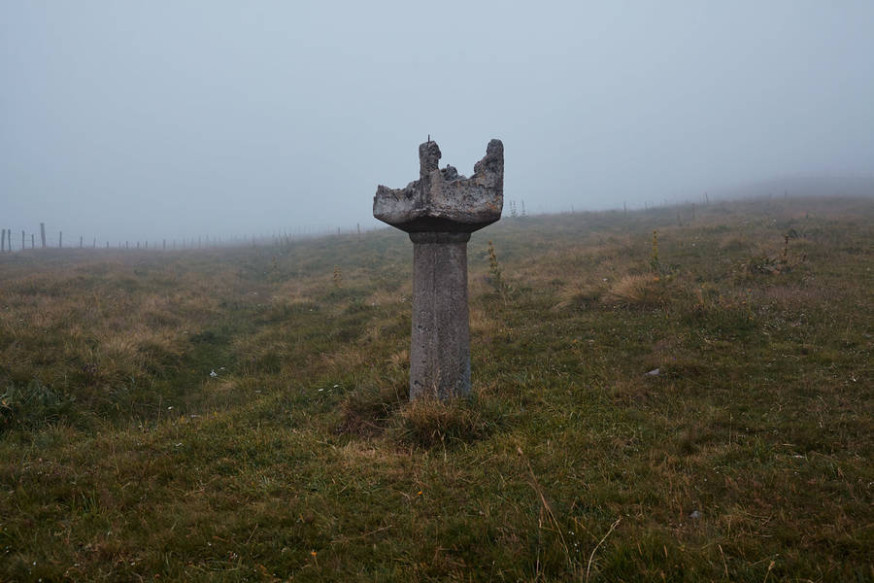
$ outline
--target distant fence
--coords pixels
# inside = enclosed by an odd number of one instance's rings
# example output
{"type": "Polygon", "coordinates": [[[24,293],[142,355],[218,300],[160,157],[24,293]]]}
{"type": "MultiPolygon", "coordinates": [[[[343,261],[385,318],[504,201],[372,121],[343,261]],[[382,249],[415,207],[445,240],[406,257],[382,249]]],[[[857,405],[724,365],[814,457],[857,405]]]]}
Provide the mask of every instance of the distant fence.
{"type": "Polygon", "coordinates": [[[265,235],[218,237],[208,235],[204,236],[140,241],[120,240],[111,241],[100,240],[96,237],[85,238],[82,234],[78,238],[78,244],[66,244],[63,231],[57,233],[57,246],[50,243],[55,240],[54,235],[48,239],[45,223],[40,223],[38,241],[36,234],[21,230],[20,245],[17,236],[13,237],[13,230],[4,228],[0,232],[0,253],[7,253],[51,248],[58,249],[104,249],[154,251],[188,250],[224,247],[287,245],[299,240],[330,236],[359,236],[373,229],[361,228],[360,223],[353,229],[337,229],[310,230],[300,229],[295,233],[284,232],[265,235]]]}

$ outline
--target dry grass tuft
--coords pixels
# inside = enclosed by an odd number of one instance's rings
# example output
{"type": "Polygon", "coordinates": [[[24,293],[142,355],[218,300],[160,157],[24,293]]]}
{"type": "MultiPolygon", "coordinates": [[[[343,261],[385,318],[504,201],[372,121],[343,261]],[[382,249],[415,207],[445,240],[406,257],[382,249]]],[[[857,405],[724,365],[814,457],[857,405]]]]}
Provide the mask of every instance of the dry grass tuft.
{"type": "Polygon", "coordinates": [[[583,282],[581,281],[562,286],[558,292],[559,302],[553,306],[553,310],[576,309],[586,309],[598,305],[604,296],[607,286],[605,283],[596,284],[592,282],[583,282]]]}
{"type": "Polygon", "coordinates": [[[438,446],[449,447],[482,439],[489,435],[494,429],[493,424],[471,400],[460,398],[443,401],[431,398],[419,398],[400,410],[400,422],[395,428],[394,437],[399,443],[427,448],[438,446]]]}
{"type": "Polygon", "coordinates": [[[402,370],[406,369],[409,363],[409,351],[405,349],[392,354],[389,359],[391,365],[394,370],[402,370]]]}
{"type": "Polygon", "coordinates": [[[483,308],[473,303],[470,307],[470,331],[472,336],[480,336],[491,337],[500,330],[500,321],[493,317],[489,310],[483,308]]]}
{"type": "Polygon", "coordinates": [[[656,308],[665,306],[670,302],[671,298],[670,292],[665,282],[656,276],[642,274],[638,275],[627,275],[614,282],[603,296],[602,301],[605,305],[629,308],[656,308]]]}

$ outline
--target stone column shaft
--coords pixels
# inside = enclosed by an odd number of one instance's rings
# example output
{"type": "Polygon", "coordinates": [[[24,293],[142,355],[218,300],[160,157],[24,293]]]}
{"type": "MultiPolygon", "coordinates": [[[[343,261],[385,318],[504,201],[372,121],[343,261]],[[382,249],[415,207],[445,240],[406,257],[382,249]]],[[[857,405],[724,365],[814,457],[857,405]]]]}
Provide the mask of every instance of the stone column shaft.
{"type": "Polygon", "coordinates": [[[410,386],[410,399],[431,396],[444,400],[454,396],[467,396],[471,389],[467,264],[467,243],[470,233],[411,233],[410,237],[414,244],[412,327],[410,386]]]}

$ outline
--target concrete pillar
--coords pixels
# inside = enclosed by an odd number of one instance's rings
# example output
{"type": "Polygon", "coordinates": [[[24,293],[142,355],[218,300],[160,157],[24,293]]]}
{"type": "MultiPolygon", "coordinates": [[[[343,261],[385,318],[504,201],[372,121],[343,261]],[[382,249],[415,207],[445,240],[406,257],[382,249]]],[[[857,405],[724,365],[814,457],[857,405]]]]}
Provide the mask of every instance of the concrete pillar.
{"type": "Polygon", "coordinates": [[[410,399],[431,396],[444,400],[454,396],[467,396],[471,390],[469,319],[467,278],[467,246],[471,233],[500,219],[503,203],[503,144],[498,140],[490,141],[484,158],[476,164],[472,178],[462,177],[452,165],[439,170],[441,154],[438,145],[430,140],[419,146],[420,178],[402,189],[391,189],[380,185],[374,198],[374,214],[376,218],[408,233],[414,245],[414,268],[410,387],[410,399]]]}
{"type": "Polygon", "coordinates": [[[409,233],[414,245],[412,336],[410,356],[410,399],[426,395],[437,397],[444,400],[452,396],[467,396],[471,390],[467,260],[467,244],[471,233],[409,233]]]}

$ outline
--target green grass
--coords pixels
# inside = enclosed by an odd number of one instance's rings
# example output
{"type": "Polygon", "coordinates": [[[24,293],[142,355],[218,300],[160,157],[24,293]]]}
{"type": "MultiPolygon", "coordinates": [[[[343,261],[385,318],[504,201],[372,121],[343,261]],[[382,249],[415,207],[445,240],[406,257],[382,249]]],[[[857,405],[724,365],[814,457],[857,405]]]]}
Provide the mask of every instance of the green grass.
{"type": "Polygon", "coordinates": [[[874,581],[874,201],[867,199],[774,199],[603,213],[508,218],[473,237],[469,245],[474,397],[460,402],[406,404],[411,292],[411,242],[390,230],[259,247],[171,252],[77,250],[24,252],[0,257],[0,580],[363,581],[874,581]]]}

